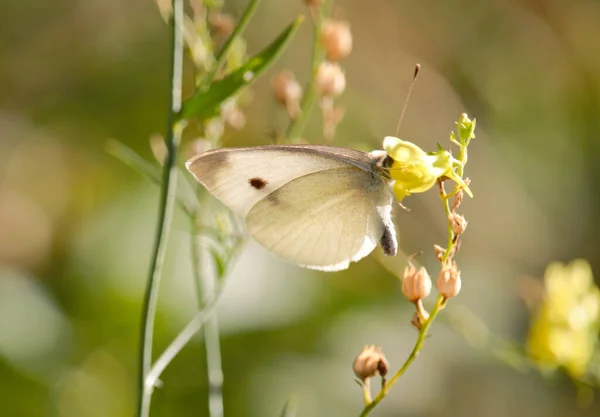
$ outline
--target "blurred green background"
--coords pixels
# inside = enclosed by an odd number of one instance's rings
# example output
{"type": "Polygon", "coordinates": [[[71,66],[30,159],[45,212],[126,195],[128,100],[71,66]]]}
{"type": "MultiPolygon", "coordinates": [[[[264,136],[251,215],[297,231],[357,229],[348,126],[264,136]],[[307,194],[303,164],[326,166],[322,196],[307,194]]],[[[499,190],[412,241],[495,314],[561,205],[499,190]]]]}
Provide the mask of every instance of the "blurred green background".
{"type": "MultiPolygon", "coordinates": [[[[129,417],[135,409],[140,311],[157,216],[158,188],[104,152],[108,138],[118,139],[152,161],[149,136],[164,132],[169,94],[169,31],[152,0],[5,0],[0,3],[0,416],[129,417]]],[[[600,2],[593,0],[463,1],[337,0],[335,14],[350,21],[354,39],[353,53],[343,61],[348,87],[338,102],[347,110],[333,143],[367,150],[380,147],[383,136],[393,134],[415,62],[423,66],[399,135],[431,151],[437,142],[445,143],[455,120],[462,111],[477,119],[477,139],[472,143],[467,171],[475,197],[461,206],[470,223],[457,259],[462,271],[464,289],[449,309],[464,305],[477,314],[496,335],[523,342],[531,315],[518,294],[525,276],[540,278],[549,261],[586,257],[596,272],[600,267],[597,239],[600,231],[600,2]]],[[[219,308],[224,382],[225,416],[277,416],[289,396],[296,398],[299,416],[357,416],[362,406],[361,391],[353,380],[352,362],[364,344],[381,344],[394,370],[399,367],[412,348],[416,334],[410,323],[413,307],[402,298],[398,279],[372,256],[344,272],[332,274],[310,272],[278,260],[254,244],[248,244],[234,268],[219,308]]],[[[549,382],[535,373],[520,374],[472,348],[438,320],[422,355],[372,415],[379,416],[598,416],[600,400],[585,410],[576,406],[576,390],[566,378],[549,382]]],[[[155,350],[159,354],[194,314],[196,306],[188,254],[187,222],[176,219],[160,295],[155,350]]],[[[153,398],[152,416],[208,416],[205,353],[201,338],[197,336],[165,371],[153,398]]],[[[435,191],[405,200],[411,211],[399,217],[402,249],[408,254],[425,249],[424,264],[436,270],[430,244],[444,243],[446,222],[435,191]]],[[[270,143],[268,131],[285,127],[285,114],[273,100],[268,80],[273,70],[256,83],[244,130],[227,132],[225,145],[270,143]]],[[[257,53],[297,15],[307,13],[301,0],[264,0],[246,34],[249,53],[257,53]]],[[[302,81],[309,75],[311,31],[308,19],[276,67],[293,69],[302,81]]],[[[313,143],[320,143],[320,117],[316,111],[305,137],[313,143]]],[[[238,18],[247,2],[227,0],[225,10],[238,18]]],[[[399,259],[389,267],[400,275],[404,264],[399,259]]]]}

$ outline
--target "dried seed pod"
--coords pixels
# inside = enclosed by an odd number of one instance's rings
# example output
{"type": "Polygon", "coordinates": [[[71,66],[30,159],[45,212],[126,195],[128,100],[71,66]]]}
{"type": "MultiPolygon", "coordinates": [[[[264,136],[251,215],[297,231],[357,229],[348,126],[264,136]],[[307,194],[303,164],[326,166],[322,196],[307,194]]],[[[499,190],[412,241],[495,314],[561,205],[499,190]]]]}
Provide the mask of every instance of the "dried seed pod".
{"type": "Polygon", "coordinates": [[[374,345],[366,345],[356,358],[353,365],[353,370],[357,377],[363,381],[365,381],[378,374],[384,377],[387,373],[389,369],[389,365],[387,360],[381,351],[381,347],[374,345]]]}
{"type": "Polygon", "coordinates": [[[449,215],[448,219],[450,223],[453,233],[456,235],[462,234],[465,230],[468,222],[466,220],[463,216],[455,212],[453,212],[449,215]]]}

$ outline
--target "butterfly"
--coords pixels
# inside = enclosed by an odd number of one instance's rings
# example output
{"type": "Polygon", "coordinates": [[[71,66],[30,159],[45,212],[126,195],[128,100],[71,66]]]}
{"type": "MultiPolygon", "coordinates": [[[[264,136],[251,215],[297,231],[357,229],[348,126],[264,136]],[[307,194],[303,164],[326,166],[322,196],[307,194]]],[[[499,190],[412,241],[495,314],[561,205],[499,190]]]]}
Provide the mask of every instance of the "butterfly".
{"type": "Polygon", "coordinates": [[[247,230],[254,240],[274,254],[303,267],[326,271],[342,270],[371,253],[379,243],[386,255],[395,256],[398,248],[396,232],[392,219],[392,209],[398,202],[390,186],[392,180],[388,172],[393,160],[383,151],[364,152],[345,148],[322,145],[269,145],[252,147],[215,149],[199,154],[187,161],[186,167],[207,190],[233,211],[244,218],[247,230]]]}

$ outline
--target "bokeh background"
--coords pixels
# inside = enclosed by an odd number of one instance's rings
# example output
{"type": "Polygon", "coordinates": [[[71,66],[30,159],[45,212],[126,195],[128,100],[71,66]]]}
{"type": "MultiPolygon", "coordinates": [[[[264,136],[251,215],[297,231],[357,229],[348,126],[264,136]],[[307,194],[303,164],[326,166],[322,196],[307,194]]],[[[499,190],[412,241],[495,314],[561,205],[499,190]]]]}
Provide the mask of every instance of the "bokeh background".
{"type": "MultiPolygon", "coordinates": [[[[107,139],[118,139],[152,162],[149,136],[164,132],[168,102],[169,31],[152,0],[5,0],[0,3],[0,416],[129,417],[135,408],[140,311],[157,216],[158,188],[105,152],[107,139]]],[[[415,62],[423,66],[399,134],[428,150],[445,141],[462,111],[477,118],[477,139],[472,143],[467,171],[475,197],[461,206],[470,223],[457,259],[463,273],[463,290],[449,309],[466,306],[498,336],[523,343],[531,316],[519,294],[524,277],[541,278],[548,262],[584,257],[599,271],[600,193],[600,3],[593,0],[452,1],[337,0],[335,13],[352,23],[354,51],[343,63],[349,85],[338,102],[347,110],[333,143],[367,150],[380,147],[382,137],[393,134],[415,62]]],[[[410,323],[413,308],[403,299],[397,277],[404,265],[401,259],[384,268],[374,255],[339,274],[312,273],[278,260],[253,244],[247,245],[233,269],[219,308],[226,416],[278,416],[287,398],[295,398],[299,416],[357,416],[362,405],[361,391],[353,380],[352,361],[364,344],[381,344],[394,370],[409,353],[417,335],[410,323]]],[[[373,416],[598,416],[599,401],[584,409],[577,406],[575,389],[565,377],[550,382],[536,373],[519,373],[473,348],[439,320],[422,354],[373,416]]],[[[199,336],[171,363],[153,397],[152,416],[208,416],[205,351],[199,336]]],[[[161,290],[155,349],[159,353],[195,313],[196,303],[189,264],[187,223],[176,220],[161,290]]],[[[445,242],[445,218],[435,192],[406,199],[411,211],[400,215],[401,245],[406,254],[426,250],[421,262],[435,271],[431,245],[445,242]]],[[[269,131],[284,128],[286,115],[273,100],[269,82],[272,71],[254,85],[245,129],[226,132],[225,145],[269,143],[269,131]]],[[[246,34],[250,54],[258,51],[298,14],[307,14],[301,0],[264,0],[246,34]]],[[[293,69],[303,81],[309,73],[311,32],[308,20],[276,66],[293,69]]],[[[321,142],[320,118],[316,112],[305,135],[313,143],[321,142]]],[[[225,11],[239,17],[246,1],[227,0],[225,11]]]]}

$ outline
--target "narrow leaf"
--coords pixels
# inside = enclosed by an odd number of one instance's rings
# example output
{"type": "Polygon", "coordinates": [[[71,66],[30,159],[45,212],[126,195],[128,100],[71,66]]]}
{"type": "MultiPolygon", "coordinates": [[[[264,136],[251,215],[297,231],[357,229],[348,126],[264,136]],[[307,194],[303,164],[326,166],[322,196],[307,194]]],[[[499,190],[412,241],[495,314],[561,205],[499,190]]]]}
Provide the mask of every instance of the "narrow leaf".
{"type": "Polygon", "coordinates": [[[141,157],[133,150],[119,141],[111,139],[106,144],[105,148],[108,153],[142,175],[149,179],[156,184],[160,184],[161,180],[161,173],[159,167],[149,162],[141,157]]]}
{"type": "Polygon", "coordinates": [[[219,111],[220,104],[237,93],[242,88],[249,85],[261,75],[280,55],[293,37],[303,20],[302,15],[293,21],[273,42],[262,51],[251,58],[243,65],[220,80],[215,81],[206,89],[200,90],[185,102],[178,116],[178,120],[186,120],[192,118],[205,119],[217,115],[219,111]]]}
{"type": "MultiPolygon", "coordinates": [[[[160,185],[162,180],[160,168],[141,157],[133,150],[121,142],[112,139],[107,142],[106,147],[107,153],[111,155],[157,185],[160,185]]],[[[193,210],[197,205],[196,201],[186,197],[186,193],[179,187],[177,191],[176,201],[178,205],[186,215],[191,216],[193,210]]]]}

